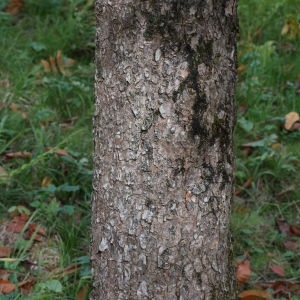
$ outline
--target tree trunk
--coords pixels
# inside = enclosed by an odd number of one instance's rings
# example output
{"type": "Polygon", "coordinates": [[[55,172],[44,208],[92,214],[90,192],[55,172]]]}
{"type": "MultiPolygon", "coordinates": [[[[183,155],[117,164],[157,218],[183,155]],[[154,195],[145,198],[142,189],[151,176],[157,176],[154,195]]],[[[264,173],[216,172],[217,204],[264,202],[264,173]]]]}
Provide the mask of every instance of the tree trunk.
{"type": "Polygon", "coordinates": [[[91,299],[142,299],[235,300],[234,279],[230,246],[229,220],[233,186],[233,164],[232,135],[235,118],[233,97],[236,72],[236,43],[237,21],[235,0],[96,0],[96,7],[96,106],[94,120],[94,135],[95,141],[92,213],[92,254],[93,288],[91,299]]]}

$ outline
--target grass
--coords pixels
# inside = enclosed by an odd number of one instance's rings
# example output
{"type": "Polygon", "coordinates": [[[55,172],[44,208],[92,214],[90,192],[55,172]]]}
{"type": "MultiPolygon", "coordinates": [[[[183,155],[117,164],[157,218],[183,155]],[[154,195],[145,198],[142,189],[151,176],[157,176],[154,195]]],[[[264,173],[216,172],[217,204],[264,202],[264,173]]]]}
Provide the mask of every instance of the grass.
{"type": "Polygon", "coordinates": [[[11,246],[13,250],[11,257],[18,257],[21,261],[0,261],[0,267],[9,270],[9,280],[14,283],[27,281],[29,296],[22,295],[19,290],[0,297],[6,299],[74,299],[89,287],[90,277],[88,253],[89,241],[89,200],[91,191],[92,161],[91,157],[92,143],[91,115],[93,108],[93,77],[94,33],[93,10],[91,1],[33,1],[27,0],[21,12],[15,16],[2,12],[0,14],[1,55],[0,60],[0,97],[1,101],[0,124],[1,173],[0,216],[2,226],[14,217],[8,212],[26,208],[30,217],[26,224],[36,224],[48,232],[41,243],[34,243],[33,239],[17,239],[11,246]],[[75,60],[69,67],[60,66],[52,72],[45,72],[41,59],[50,61],[50,56],[55,57],[60,49],[64,61],[75,60]],[[27,150],[29,156],[22,155],[9,159],[8,154],[27,150]]]}
{"type": "MultiPolygon", "coordinates": [[[[27,282],[27,286],[24,290],[31,293],[26,296],[19,290],[0,297],[0,299],[74,299],[88,291],[90,282],[88,250],[89,205],[92,173],[92,134],[91,117],[93,109],[94,31],[92,0],[43,1],[26,0],[22,11],[16,15],[0,12],[0,34],[1,38],[0,75],[0,228],[25,211],[29,218],[26,222],[27,228],[38,225],[48,233],[39,243],[34,243],[34,235],[27,240],[18,238],[12,241],[12,257],[20,260],[0,260],[0,268],[9,270],[9,280],[14,283],[27,282]],[[52,72],[46,72],[41,60],[50,62],[51,55],[59,61],[59,49],[64,57],[58,68],[52,65],[52,72]]],[[[300,282],[299,253],[284,247],[288,238],[300,245],[296,237],[288,237],[276,227],[276,219],[285,219],[287,224],[300,224],[300,185],[299,164],[300,131],[287,132],[282,128],[285,115],[291,111],[300,112],[300,106],[297,82],[300,71],[300,37],[291,33],[281,35],[282,30],[288,20],[300,20],[297,12],[300,8],[297,0],[240,0],[239,11],[241,27],[239,45],[239,77],[237,91],[238,118],[235,133],[235,141],[237,157],[235,174],[237,190],[233,205],[232,224],[235,257],[248,253],[252,271],[251,277],[240,289],[254,288],[258,283],[278,280],[278,276],[269,269],[270,264],[285,267],[285,281],[300,282]]],[[[9,1],[1,1],[0,9],[4,8],[9,1]]],[[[291,293],[288,299],[300,299],[291,293]]]]}
{"type": "MultiPolygon", "coordinates": [[[[285,115],[291,111],[300,112],[299,94],[296,90],[300,72],[300,59],[299,55],[300,45],[299,35],[297,38],[282,34],[282,30],[288,19],[299,20],[299,2],[291,0],[265,1],[239,1],[239,11],[241,28],[239,46],[239,58],[240,70],[237,91],[238,118],[235,134],[235,139],[237,156],[236,173],[236,185],[241,192],[234,200],[232,220],[232,225],[234,240],[235,256],[249,253],[252,270],[252,275],[245,286],[239,287],[243,289],[252,288],[264,282],[275,282],[279,280],[294,282],[300,282],[299,261],[299,248],[292,251],[285,246],[285,242],[291,237],[299,247],[299,242],[295,236],[289,237],[277,228],[276,219],[285,219],[287,224],[300,225],[299,211],[300,207],[300,183],[299,166],[300,154],[299,131],[289,132],[283,129],[285,115]],[[285,271],[285,277],[281,278],[268,268],[272,265],[282,266],[285,271]],[[251,184],[243,189],[243,184],[251,178],[251,184]],[[252,143],[253,147],[247,148],[240,145],[252,143]]],[[[300,299],[300,296],[289,291],[276,294],[277,290],[271,289],[270,293],[281,299],[300,299]]]]}

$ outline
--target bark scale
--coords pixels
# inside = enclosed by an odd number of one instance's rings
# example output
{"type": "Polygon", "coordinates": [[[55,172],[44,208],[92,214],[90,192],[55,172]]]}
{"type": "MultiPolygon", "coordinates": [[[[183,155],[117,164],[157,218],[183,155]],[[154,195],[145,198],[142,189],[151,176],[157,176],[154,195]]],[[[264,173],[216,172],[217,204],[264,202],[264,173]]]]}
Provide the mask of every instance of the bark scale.
{"type": "Polygon", "coordinates": [[[96,5],[96,81],[95,85],[96,105],[94,120],[94,137],[95,141],[92,213],[92,232],[91,253],[93,276],[93,290],[90,299],[168,299],[227,300],[235,299],[229,232],[230,203],[232,198],[233,168],[232,134],[235,118],[233,97],[235,81],[237,19],[235,0],[113,0],[97,0],[96,5]]]}

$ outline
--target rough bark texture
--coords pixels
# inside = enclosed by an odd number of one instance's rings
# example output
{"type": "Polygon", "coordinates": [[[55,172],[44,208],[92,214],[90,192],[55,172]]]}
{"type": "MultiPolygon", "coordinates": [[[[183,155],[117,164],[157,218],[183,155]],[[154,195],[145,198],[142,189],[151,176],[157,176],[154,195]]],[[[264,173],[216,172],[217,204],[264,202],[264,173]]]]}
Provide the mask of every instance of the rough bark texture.
{"type": "Polygon", "coordinates": [[[96,5],[97,24],[96,49],[96,107],[94,121],[95,152],[94,157],[94,189],[92,207],[92,249],[93,289],[90,299],[145,299],[230,300],[235,298],[230,253],[229,225],[230,205],[232,196],[233,166],[232,135],[235,116],[233,99],[235,79],[235,73],[237,20],[235,0],[97,0],[96,5]]]}

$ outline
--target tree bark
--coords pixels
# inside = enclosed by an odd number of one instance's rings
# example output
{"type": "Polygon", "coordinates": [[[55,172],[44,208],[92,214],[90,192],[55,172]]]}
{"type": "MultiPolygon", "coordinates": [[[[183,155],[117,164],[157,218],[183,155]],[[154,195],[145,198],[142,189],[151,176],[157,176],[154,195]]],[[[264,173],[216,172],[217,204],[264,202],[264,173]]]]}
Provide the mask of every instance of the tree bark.
{"type": "Polygon", "coordinates": [[[93,278],[93,289],[90,299],[165,299],[228,300],[235,299],[234,279],[230,243],[229,220],[233,186],[233,164],[232,133],[235,120],[234,89],[236,74],[236,48],[237,20],[235,0],[96,0],[96,81],[95,85],[96,105],[94,119],[94,137],[95,141],[92,213],[92,231],[91,254],[93,278]]]}

